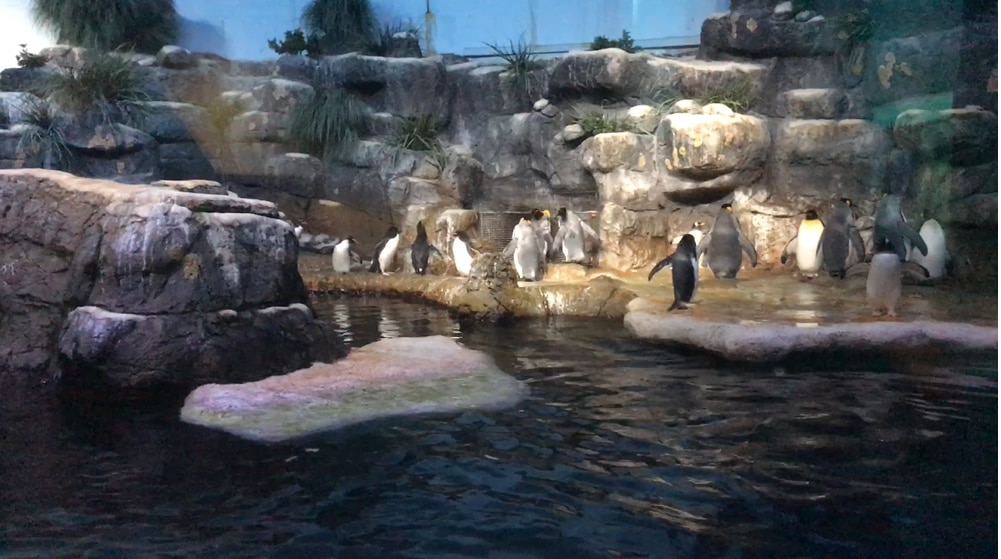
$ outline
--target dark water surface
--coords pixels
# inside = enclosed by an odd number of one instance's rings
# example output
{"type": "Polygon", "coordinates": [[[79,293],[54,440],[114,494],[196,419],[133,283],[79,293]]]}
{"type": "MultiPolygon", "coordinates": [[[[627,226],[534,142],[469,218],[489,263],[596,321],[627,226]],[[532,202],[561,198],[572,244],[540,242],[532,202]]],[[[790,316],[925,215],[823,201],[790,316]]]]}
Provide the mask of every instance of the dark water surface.
{"type": "Polygon", "coordinates": [[[997,557],[997,360],[951,367],[852,372],[719,366],[706,358],[678,355],[628,339],[619,321],[556,320],[519,323],[517,327],[459,326],[443,311],[397,301],[320,299],[316,306],[356,347],[383,337],[443,334],[493,354],[502,368],[531,384],[531,397],[508,411],[385,420],[289,444],[264,446],[177,422],[177,408],[146,410],[64,406],[55,410],[25,408],[0,401],[0,557],[412,558],[783,557],[997,557]]]}

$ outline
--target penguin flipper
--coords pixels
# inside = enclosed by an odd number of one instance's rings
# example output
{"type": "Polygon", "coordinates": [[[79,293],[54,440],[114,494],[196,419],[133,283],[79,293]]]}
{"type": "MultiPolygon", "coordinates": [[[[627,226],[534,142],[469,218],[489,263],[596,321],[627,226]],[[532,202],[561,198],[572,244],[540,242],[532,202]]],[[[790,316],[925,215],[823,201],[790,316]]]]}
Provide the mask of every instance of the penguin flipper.
{"type": "Polygon", "coordinates": [[[702,255],[706,252],[712,237],[712,232],[709,232],[701,239],[697,247],[696,254],[696,259],[701,259],[702,255]]]}
{"type": "Polygon", "coordinates": [[[858,262],[864,262],[866,254],[863,240],[859,231],[856,227],[850,227],[849,236],[850,243],[855,252],[858,262]]]}
{"type": "Polygon", "coordinates": [[[870,264],[866,262],[859,262],[849,267],[844,273],[844,277],[858,275],[863,275],[868,273],[870,268],[870,264]]]}
{"type": "Polygon", "coordinates": [[[755,249],[752,243],[741,233],[738,236],[741,248],[747,255],[750,260],[752,267],[756,267],[758,257],[755,249]]]}
{"type": "Polygon", "coordinates": [[[444,255],[442,253],[438,248],[433,245],[429,244],[428,247],[429,251],[429,255],[437,255],[440,259],[445,259],[444,255]]]}
{"type": "Polygon", "coordinates": [[[915,262],[908,261],[902,264],[901,272],[909,275],[918,280],[926,280],[930,278],[930,274],[926,268],[915,262]]]}
{"type": "Polygon", "coordinates": [[[781,264],[785,264],[790,256],[796,256],[796,242],[798,238],[798,234],[788,241],[788,242],[784,248],[780,260],[781,264]]]}
{"type": "Polygon", "coordinates": [[[512,239],[504,249],[501,254],[505,257],[512,257],[515,251],[517,243],[517,239],[512,239]]]}
{"type": "Polygon", "coordinates": [[[904,222],[900,222],[898,225],[898,229],[902,236],[908,239],[912,243],[912,247],[916,248],[920,251],[922,255],[927,256],[928,252],[927,246],[924,240],[917,231],[912,228],[911,226],[904,222]]]}
{"type": "Polygon", "coordinates": [[[651,281],[654,276],[662,269],[673,264],[671,260],[673,255],[666,257],[657,263],[651,271],[648,276],[648,281],[651,281]]]}
{"type": "Polygon", "coordinates": [[[550,247],[550,253],[549,257],[551,258],[555,257],[558,249],[557,247],[561,247],[564,240],[566,236],[568,228],[564,226],[560,228],[550,247]]]}

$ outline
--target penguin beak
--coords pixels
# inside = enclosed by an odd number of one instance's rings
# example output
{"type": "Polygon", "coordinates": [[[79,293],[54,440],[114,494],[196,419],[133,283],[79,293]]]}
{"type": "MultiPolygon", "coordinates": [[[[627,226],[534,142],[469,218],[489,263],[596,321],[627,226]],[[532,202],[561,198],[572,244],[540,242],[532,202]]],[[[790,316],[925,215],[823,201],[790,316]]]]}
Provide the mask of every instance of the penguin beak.
{"type": "Polygon", "coordinates": [[[547,209],[548,210],[543,210],[543,215],[547,218],[551,218],[551,214],[549,210],[547,209]]]}

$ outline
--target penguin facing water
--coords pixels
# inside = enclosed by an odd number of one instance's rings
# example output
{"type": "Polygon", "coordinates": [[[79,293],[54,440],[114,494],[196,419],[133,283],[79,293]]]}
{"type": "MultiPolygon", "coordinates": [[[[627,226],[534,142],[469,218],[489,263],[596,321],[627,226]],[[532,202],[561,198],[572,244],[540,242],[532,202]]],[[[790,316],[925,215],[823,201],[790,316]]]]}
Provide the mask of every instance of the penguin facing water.
{"type": "Polygon", "coordinates": [[[395,259],[400,240],[399,230],[394,226],[390,226],[387,231],[377,245],[375,249],[369,272],[380,273],[384,275],[389,275],[395,259]]]}
{"type": "Polygon", "coordinates": [[[671,266],[674,300],[668,311],[672,311],[676,309],[687,309],[686,303],[690,302],[693,298],[698,285],[698,269],[697,248],[693,234],[684,234],[681,239],[675,252],[657,263],[648,275],[648,282],[662,269],[667,266],[671,266]]]}
{"type": "Polygon", "coordinates": [[[742,259],[742,251],[746,253],[750,260],[752,267],[756,267],[757,261],[757,253],[750,241],[743,234],[736,219],[732,214],[732,204],[727,203],[722,205],[710,232],[704,236],[697,248],[697,259],[705,253],[708,266],[717,278],[735,278],[740,268],[742,259]]]}
{"type": "Polygon", "coordinates": [[[848,198],[841,198],[824,227],[820,239],[820,260],[823,268],[828,271],[831,277],[844,278],[849,267],[864,260],[865,256],[865,248],[860,234],[856,226],[852,200],[848,198]]]}
{"type": "Polygon", "coordinates": [[[458,232],[452,242],[452,256],[458,273],[463,276],[469,276],[474,255],[475,254],[470,244],[470,240],[465,232],[458,232]]]}
{"type": "Polygon", "coordinates": [[[795,257],[798,268],[804,278],[811,279],[817,276],[821,265],[819,250],[821,238],[824,230],[824,225],[816,211],[811,209],[807,211],[797,230],[797,234],[788,242],[784,249],[780,260],[782,264],[786,263],[789,257],[795,257]]]}
{"type": "Polygon", "coordinates": [[[519,223],[512,232],[512,239],[502,252],[505,257],[513,257],[514,266],[519,279],[529,281],[537,281],[542,279],[538,241],[536,234],[531,221],[522,217],[519,223]]]}
{"type": "Polygon", "coordinates": [[[414,242],[411,247],[411,261],[414,272],[420,275],[425,275],[427,271],[429,259],[432,253],[436,253],[441,257],[441,252],[429,242],[423,221],[418,221],[416,228],[416,237],[414,242]]]}
{"type": "Polygon", "coordinates": [[[357,258],[360,262],[360,258],[353,250],[357,244],[353,237],[349,236],[344,239],[339,240],[334,246],[332,254],[332,265],[335,272],[345,274],[349,273],[351,269],[352,257],[357,258]]]}
{"type": "Polygon", "coordinates": [[[901,295],[902,287],[901,281],[903,273],[907,273],[918,279],[928,279],[928,271],[916,263],[910,262],[901,262],[896,248],[890,240],[883,238],[874,238],[874,251],[871,261],[867,263],[858,263],[849,268],[846,275],[859,275],[867,272],[866,291],[867,302],[874,308],[873,316],[883,316],[896,317],[896,305],[901,295]]]}

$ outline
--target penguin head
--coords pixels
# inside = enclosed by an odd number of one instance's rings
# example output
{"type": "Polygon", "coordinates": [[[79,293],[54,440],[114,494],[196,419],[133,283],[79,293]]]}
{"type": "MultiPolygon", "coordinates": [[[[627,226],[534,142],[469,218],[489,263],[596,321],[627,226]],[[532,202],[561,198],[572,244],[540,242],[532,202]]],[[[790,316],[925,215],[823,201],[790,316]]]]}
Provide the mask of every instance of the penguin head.
{"type": "Polygon", "coordinates": [[[726,203],[721,206],[721,209],[731,213],[733,212],[732,204],[730,203],[726,203]]]}
{"type": "Polygon", "coordinates": [[[469,238],[465,231],[457,232],[456,236],[460,241],[466,244],[469,244],[469,238]]]}
{"type": "Polygon", "coordinates": [[[565,207],[560,207],[557,212],[557,216],[560,220],[561,221],[566,221],[567,217],[567,208],[565,207]]]}
{"type": "Polygon", "coordinates": [[[385,238],[390,239],[398,235],[399,235],[399,230],[394,226],[390,226],[387,231],[385,235],[385,238]]]}
{"type": "Polygon", "coordinates": [[[697,248],[694,236],[690,234],[684,234],[681,238],[678,244],[678,250],[686,254],[696,254],[697,248]]]}
{"type": "Polygon", "coordinates": [[[815,210],[811,209],[806,211],[805,219],[811,221],[820,219],[819,218],[818,214],[815,210]]]}
{"type": "Polygon", "coordinates": [[[417,225],[416,226],[416,233],[417,237],[426,237],[426,230],[423,221],[418,221],[417,225]]]}
{"type": "Polygon", "coordinates": [[[705,222],[701,221],[697,221],[692,223],[692,229],[696,229],[701,230],[705,226],[705,222]]]}
{"type": "Polygon", "coordinates": [[[347,239],[349,245],[357,245],[357,243],[356,239],[352,236],[348,236],[347,239]]]}
{"type": "Polygon", "coordinates": [[[853,206],[853,201],[849,198],[841,198],[840,201],[850,208],[853,206]]]}

